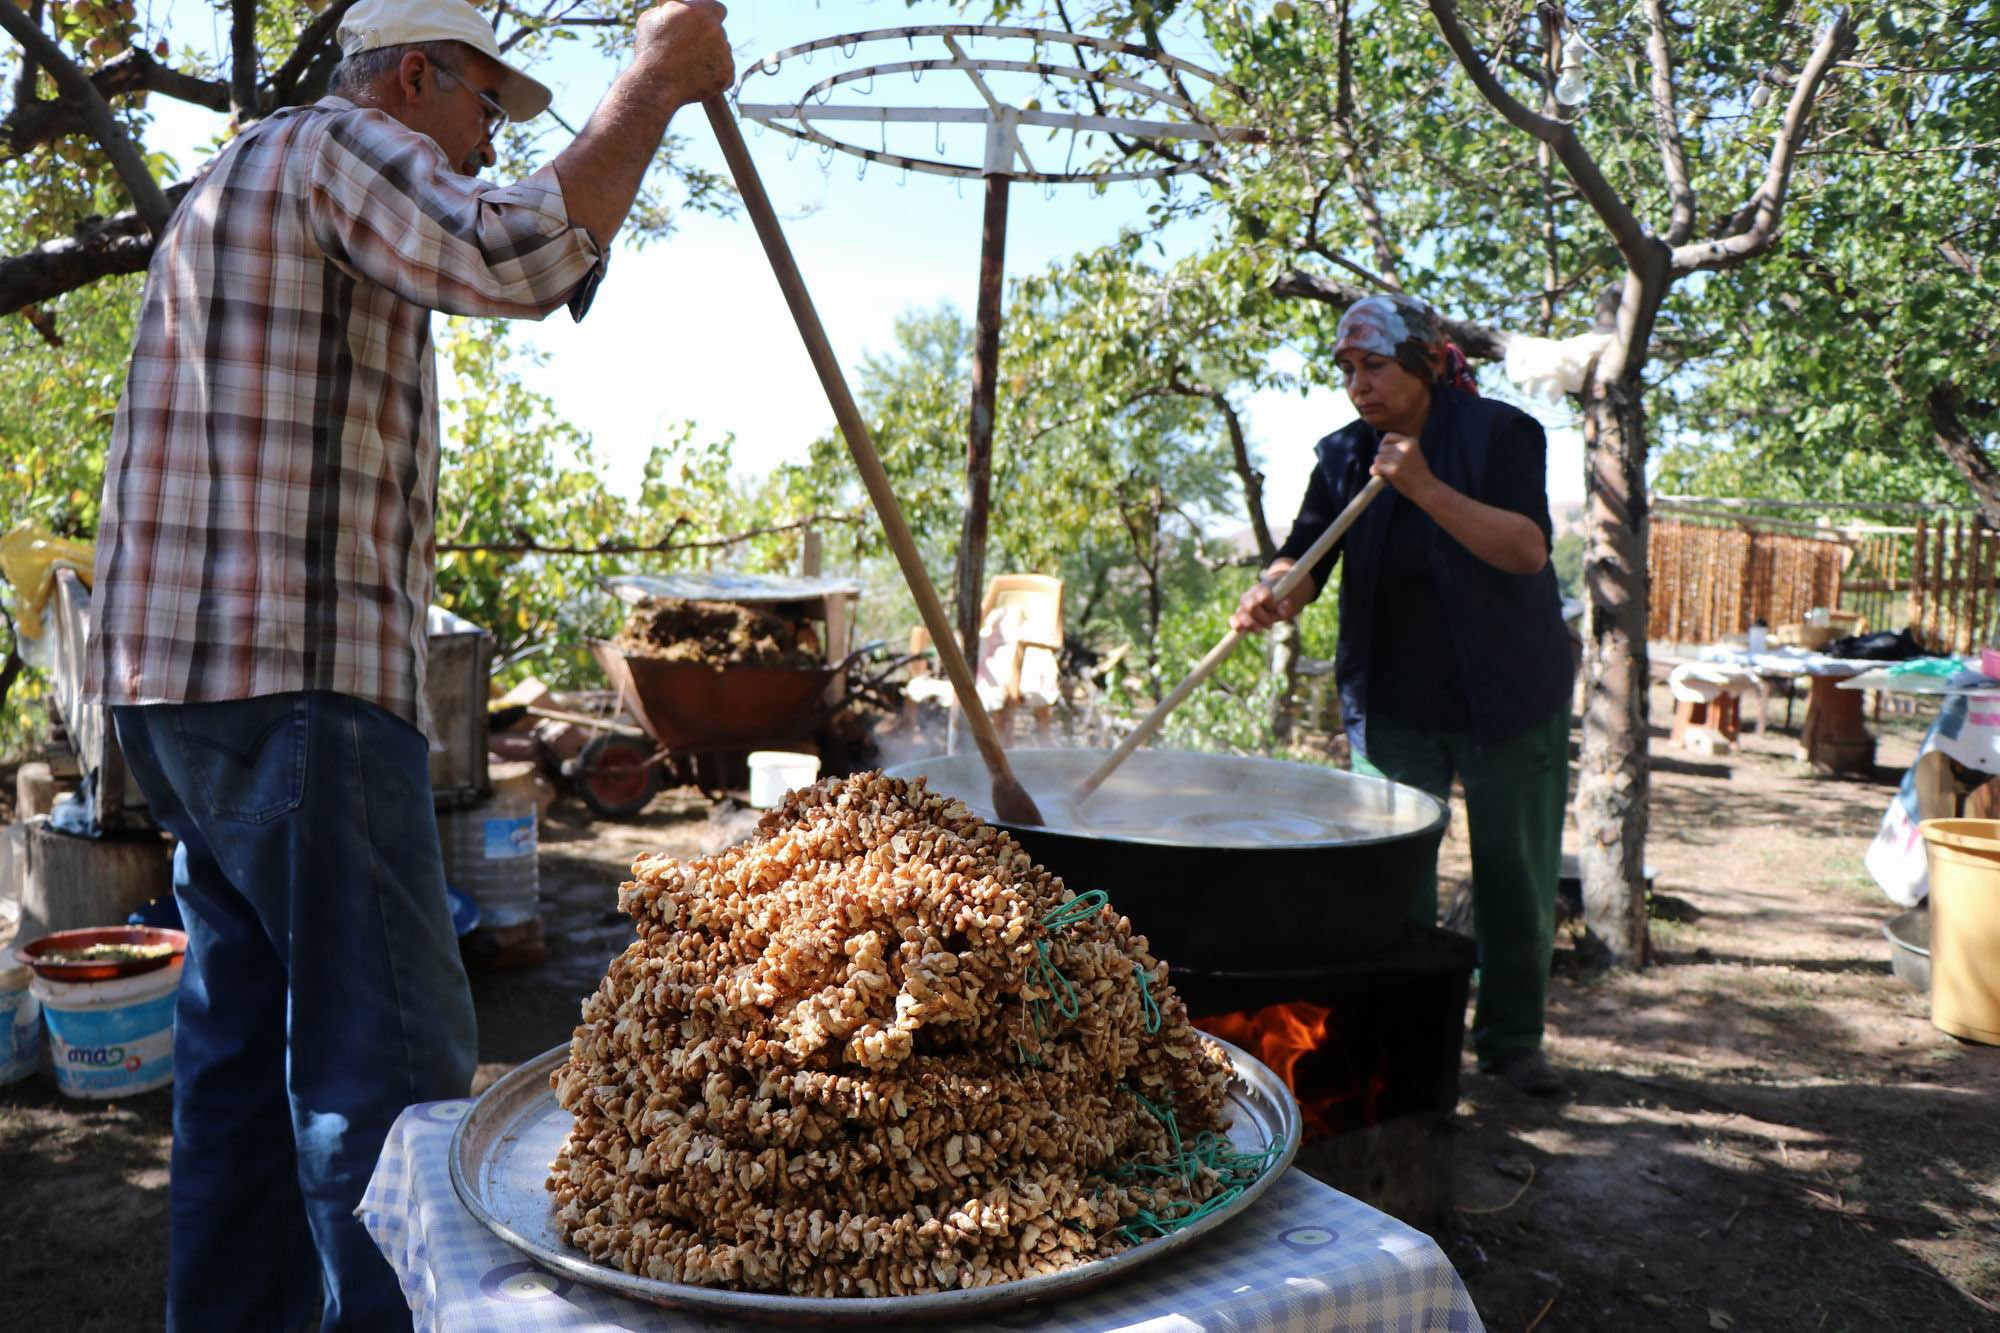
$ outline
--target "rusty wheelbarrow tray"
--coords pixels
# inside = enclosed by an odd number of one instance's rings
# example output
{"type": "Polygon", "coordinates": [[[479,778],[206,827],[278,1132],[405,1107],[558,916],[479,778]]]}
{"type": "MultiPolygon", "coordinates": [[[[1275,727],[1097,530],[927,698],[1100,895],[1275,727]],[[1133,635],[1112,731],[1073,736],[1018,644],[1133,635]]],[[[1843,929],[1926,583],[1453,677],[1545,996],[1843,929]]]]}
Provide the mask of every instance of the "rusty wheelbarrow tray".
{"type": "Polygon", "coordinates": [[[661,766],[675,755],[777,748],[810,736],[824,716],[826,689],[846,664],[806,668],[715,667],[628,654],[612,641],[589,640],[588,647],[616,691],[623,706],[657,748],[650,749],[625,728],[606,726],[578,758],[575,773],[584,801],[600,814],[616,817],[642,810],[661,784],[661,766]]]}

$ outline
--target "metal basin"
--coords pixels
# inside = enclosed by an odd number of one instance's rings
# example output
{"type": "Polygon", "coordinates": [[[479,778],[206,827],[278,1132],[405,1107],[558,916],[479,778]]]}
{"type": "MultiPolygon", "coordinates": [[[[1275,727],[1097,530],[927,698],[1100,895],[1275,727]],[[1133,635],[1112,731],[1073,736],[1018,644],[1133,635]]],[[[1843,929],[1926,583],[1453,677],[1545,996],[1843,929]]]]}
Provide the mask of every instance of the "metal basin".
{"type": "MultiPolygon", "coordinates": [[[[1034,858],[1078,892],[1101,888],[1147,937],[1155,954],[1179,969],[1214,974],[1308,971],[1385,950],[1401,936],[1412,900],[1433,865],[1447,819],[1439,801],[1411,787],[1331,769],[1249,757],[1141,750],[1079,811],[1066,796],[1109,752],[1098,750],[1021,750],[1008,753],[1014,769],[1050,823],[1044,827],[1006,826],[1034,858]]],[[[932,789],[958,797],[995,824],[987,774],[976,752],[913,761],[887,770],[892,777],[925,777],[932,789]]]]}

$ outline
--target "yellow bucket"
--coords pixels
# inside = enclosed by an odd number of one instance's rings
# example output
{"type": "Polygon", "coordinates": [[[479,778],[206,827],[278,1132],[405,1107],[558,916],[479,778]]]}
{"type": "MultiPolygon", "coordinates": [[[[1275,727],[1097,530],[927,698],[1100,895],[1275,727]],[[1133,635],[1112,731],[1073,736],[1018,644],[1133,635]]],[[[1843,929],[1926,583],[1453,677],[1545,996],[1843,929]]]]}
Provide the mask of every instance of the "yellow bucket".
{"type": "Polygon", "coordinates": [[[1919,825],[1928,848],[1932,943],[1932,1021],[1936,1027],[1956,1037],[2000,1046],[2000,820],[1968,819],[1935,819],[1919,825]]]}

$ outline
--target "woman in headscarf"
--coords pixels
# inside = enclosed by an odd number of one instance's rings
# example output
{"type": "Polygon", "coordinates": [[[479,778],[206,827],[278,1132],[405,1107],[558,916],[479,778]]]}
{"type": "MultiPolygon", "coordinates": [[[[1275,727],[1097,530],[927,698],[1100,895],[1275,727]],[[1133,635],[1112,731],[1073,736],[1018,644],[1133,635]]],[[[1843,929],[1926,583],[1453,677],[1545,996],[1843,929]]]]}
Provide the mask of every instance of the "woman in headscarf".
{"type": "MultiPolygon", "coordinates": [[[[1552,567],[1543,429],[1526,412],[1479,397],[1462,353],[1444,337],[1434,311],[1409,297],[1383,294],[1355,303],[1338,325],[1334,356],[1359,419],[1318,442],[1316,467],[1287,542],[1231,620],[1239,630],[1260,630],[1298,615],[1319,593],[1343,555],[1336,671],[1356,770],[1415,786],[1447,802],[1455,776],[1464,783],[1473,867],[1473,907],[1481,973],[1472,1037],[1482,1067],[1529,1094],[1555,1095],[1564,1085],[1540,1052],[1567,789],[1572,656],[1552,567]],[[1290,599],[1279,604],[1271,588],[1374,474],[1390,485],[1290,599]]],[[[1412,910],[1418,921],[1436,921],[1435,865],[1412,910]]]]}

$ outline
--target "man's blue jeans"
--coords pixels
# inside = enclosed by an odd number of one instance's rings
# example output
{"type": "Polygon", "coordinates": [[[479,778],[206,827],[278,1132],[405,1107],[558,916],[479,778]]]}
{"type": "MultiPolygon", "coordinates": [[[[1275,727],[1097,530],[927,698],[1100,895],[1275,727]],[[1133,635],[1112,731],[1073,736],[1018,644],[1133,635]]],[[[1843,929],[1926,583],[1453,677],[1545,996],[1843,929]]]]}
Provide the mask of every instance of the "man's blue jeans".
{"type": "Polygon", "coordinates": [[[353,1216],[391,1124],[406,1104],[466,1095],[475,1062],[474,1012],[450,917],[428,770],[428,744],[416,729],[377,707],[344,695],[312,691],[209,704],[116,708],[118,742],[157,820],[178,838],[173,877],[189,943],[175,1018],[168,1328],[188,1333],[297,1329],[323,1299],[322,1329],[409,1329],[410,1315],[391,1269],[353,1216]]]}

